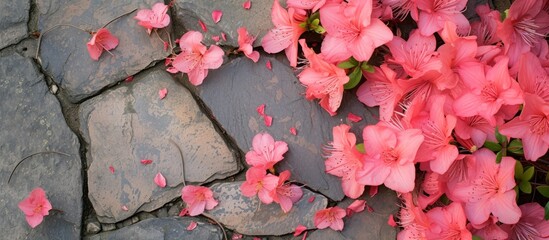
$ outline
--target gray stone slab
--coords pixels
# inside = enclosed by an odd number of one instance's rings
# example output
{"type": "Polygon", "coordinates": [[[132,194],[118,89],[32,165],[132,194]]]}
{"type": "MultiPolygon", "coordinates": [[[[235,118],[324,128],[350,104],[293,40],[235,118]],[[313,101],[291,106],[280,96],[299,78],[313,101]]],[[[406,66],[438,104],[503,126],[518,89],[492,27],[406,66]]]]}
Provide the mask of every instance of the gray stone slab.
{"type": "MultiPolygon", "coordinates": [[[[61,87],[67,90],[70,101],[76,102],[95,94],[102,89],[135,74],[148,66],[155,61],[163,59],[169,54],[163,50],[163,44],[154,34],[148,35],[146,29],[138,25],[134,18],[135,12],[118,19],[106,28],[119,39],[119,45],[112,51],[113,57],[105,51],[98,61],[92,60],[88,54],[86,44],[92,36],[81,30],[69,27],[61,27],[43,35],[40,56],[43,67],[61,87]]],[[[42,32],[58,24],[70,24],[88,30],[95,31],[114,18],[137,8],[142,9],[152,7],[156,0],[121,1],[115,0],[62,0],[54,1],[38,0],[37,4],[39,11],[39,28],[42,32]]]]}
{"type": "Polygon", "coordinates": [[[201,111],[189,91],[179,84],[164,69],[153,69],[137,75],[131,83],[125,83],[83,103],[79,112],[82,135],[88,145],[87,149],[89,198],[101,222],[118,222],[140,211],[151,211],[180,196],[183,179],[196,183],[202,183],[224,178],[237,173],[240,169],[237,159],[222,138],[216,131],[212,123],[201,111]],[[153,180],[158,171],[167,179],[167,186],[163,188],[158,187],[153,180]],[[169,91],[165,99],[160,99],[158,93],[163,87],[169,91]],[[140,164],[142,159],[154,160],[150,165],[140,164]],[[110,165],[115,169],[113,174],[109,169],[110,165]],[[128,210],[124,210],[121,206],[126,206],[128,210]],[[185,175],[183,175],[183,159],[185,175]],[[178,146],[182,152],[181,156],[178,146]]]}
{"type": "MultiPolygon", "coordinates": [[[[220,40],[220,44],[238,47],[238,36],[237,29],[245,26],[250,34],[257,37],[254,46],[260,46],[262,37],[274,26],[271,20],[271,8],[274,1],[270,0],[252,1],[252,6],[248,11],[241,6],[246,0],[201,1],[191,0],[175,0],[175,7],[176,13],[174,17],[179,27],[176,30],[176,36],[181,36],[185,30],[193,30],[203,32],[198,22],[200,20],[208,27],[205,33],[204,43],[208,44],[215,44],[211,37],[214,36],[220,36],[223,31],[226,35],[227,41],[220,40]],[[211,13],[215,10],[221,10],[223,14],[221,21],[214,24],[211,13]]],[[[285,1],[281,1],[284,7],[285,1]]]]}
{"type": "Polygon", "coordinates": [[[27,27],[27,23],[29,19],[30,1],[0,1],[0,49],[13,44],[17,43],[26,37],[28,29],[27,27]]]}
{"type": "Polygon", "coordinates": [[[189,217],[173,217],[169,218],[147,219],[136,224],[113,231],[102,233],[86,238],[88,240],[125,240],[129,239],[136,240],[155,240],[159,239],[170,240],[193,239],[208,240],[223,239],[222,231],[219,226],[211,224],[199,218],[189,217]],[[187,230],[187,228],[192,221],[197,222],[197,227],[192,230],[187,230]]]}
{"type": "Polygon", "coordinates": [[[272,235],[282,235],[294,232],[296,227],[301,224],[310,229],[314,228],[313,216],[319,210],[326,208],[327,204],[327,198],[319,194],[314,193],[306,189],[303,189],[303,196],[293,207],[288,213],[284,213],[278,204],[274,203],[268,205],[262,204],[257,197],[249,198],[241,195],[240,186],[242,182],[227,183],[215,184],[211,186],[215,198],[219,201],[219,205],[212,210],[208,211],[211,216],[223,224],[228,228],[245,235],[257,236],[272,235]],[[315,200],[311,203],[307,201],[311,196],[315,196],[315,200]]]}
{"type": "Polygon", "coordinates": [[[2,101],[0,119],[0,172],[0,217],[0,225],[1,239],[75,239],[80,238],[82,209],[82,183],[81,160],[79,154],[79,143],[77,137],[67,126],[58,101],[48,90],[43,75],[39,73],[30,58],[25,58],[17,54],[11,54],[0,58],[0,103],[2,101]],[[24,214],[18,207],[18,203],[27,197],[36,186],[44,189],[49,200],[54,208],[64,211],[62,213],[50,211],[50,215],[45,217],[44,221],[33,230],[27,223],[24,214]],[[38,154],[29,158],[19,165],[8,184],[8,178],[18,161],[32,154],[46,151],[56,151],[71,155],[67,156],[53,153],[38,154]]]}
{"type": "MultiPolygon", "coordinates": [[[[398,206],[400,202],[395,192],[384,187],[380,187],[378,194],[371,198],[366,193],[358,199],[366,200],[367,204],[374,210],[370,213],[367,209],[362,212],[353,214],[349,217],[344,217],[344,229],[340,232],[327,229],[318,230],[311,233],[309,239],[328,240],[344,239],[353,240],[368,240],[372,239],[383,240],[391,240],[396,239],[397,229],[388,225],[387,222],[390,214],[395,215],[399,208],[398,206]]],[[[347,199],[337,205],[344,209],[347,208],[354,200],[350,199],[347,199]]]]}
{"type": "Polygon", "coordinates": [[[210,109],[216,119],[245,153],[251,148],[253,136],[261,132],[268,132],[277,140],[282,140],[288,143],[289,151],[284,155],[285,159],[276,165],[277,170],[282,171],[287,169],[291,171],[293,179],[321,192],[334,200],[341,200],[343,196],[340,179],[336,177],[325,173],[324,159],[322,155],[324,146],[333,139],[332,132],[333,127],[342,123],[348,123],[347,114],[351,112],[362,117],[363,121],[353,124],[353,129],[360,137],[363,125],[376,123],[377,110],[369,109],[359,102],[355,94],[351,92],[346,92],[341,106],[336,116],[332,117],[319,106],[318,101],[309,101],[304,98],[305,89],[299,82],[284,56],[276,56],[262,54],[259,62],[255,63],[245,58],[236,59],[214,71],[210,71],[203,84],[198,88],[200,97],[210,109]],[[255,109],[261,104],[266,104],[265,113],[273,117],[272,127],[266,127],[255,109]],[[265,60],[270,60],[272,64],[272,71],[265,67],[265,60]],[[294,126],[297,130],[297,136],[292,135],[288,130],[294,126]]]}

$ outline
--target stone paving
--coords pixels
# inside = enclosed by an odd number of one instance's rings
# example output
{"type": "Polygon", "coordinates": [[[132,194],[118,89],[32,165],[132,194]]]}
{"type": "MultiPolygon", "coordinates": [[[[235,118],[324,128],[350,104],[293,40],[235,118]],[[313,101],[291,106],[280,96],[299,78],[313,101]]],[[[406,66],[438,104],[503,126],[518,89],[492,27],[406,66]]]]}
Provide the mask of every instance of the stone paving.
{"type": "MultiPolygon", "coordinates": [[[[47,29],[60,24],[68,24],[88,30],[98,29],[112,19],[136,9],[150,8],[157,0],[118,1],[114,0],[36,0],[32,1],[0,1],[0,100],[2,104],[0,120],[0,231],[4,239],[223,239],[225,230],[229,237],[242,234],[244,239],[302,239],[291,235],[299,224],[309,229],[307,239],[394,239],[398,230],[387,225],[388,216],[397,212],[399,202],[394,192],[381,188],[375,197],[362,196],[373,211],[363,211],[345,219],[345,229],[341,232],[314,229],[313,216],[316,211],[333,206],[347,207],[353,200],[344,197],[339,179],[325,173],[322,148],[331,138],[331,127],[343,123],[351,124],[355,133],[365,125],[376,123],[377,110],[366,107],[348,92],[337,116],[331,117],[315,102],[307,101],[303,96],[304,89],[297,80],[284,55],[268,55],[262,52],[258,64],[242,56],[225,58],[223,67],[211,71],[201,87],[190,86],[185,76],[166,73],[163,59],[169,55],[161,41],[136,23],[135,12],[123,16],[109,25],[109,30],[121,40],[111,55],[105,52],[98,62],[91,60],[85,48],[90,34],[72,27],[60,26],[46,33],[47,29]],[[250,149],[253,135],[268,131],[274,138],[288,142],[289,151],[276,170],[291,170],[293,181],[303,186],[304,195],[289,213],[284,214],[277,204],[260,205],[258,200],[242,196],[239,189],[247,166],[242,156],[250,149]],[[210,187],[220,204],[206,213],[209,217],[177,217],[185,205],[180,198],[183,182],[210,187]],[[40,225],[31,230],[17,205],[35,187],[43,187],[54,208],[40,225]],[[266,104],[265,112],[274,118],[272,127],[266,127],[255,109],[261,104],[266,104]],[[152,180],[159,171],[166,177],[167,186],[161,189],[152,180]],[[351,112],[362,117],[362,121],[352,124],[345,117],[351,112]],[[43,33],[38,59],[34,58],[38,44],[38,33],[43,33]],[[165,88],[169,91],[165,99],[159,99],[158,91],[165,88]],[[17,162],[27,157],[16,169],[8,184],[8,179],[17,162]],[[141,159],[153,159],[150,165],[140,164],[141,159]],[[194,230],[186,230],[191,222],[198,223],[194,230]],[[272,63],[272,71],[264,67],[267,59],[272,63]],[[297,129],[297,136],[288,131],[293,127],[297,129]],[[129,76],[134,76],[133,81],[124,81],[129,76]]],[[[204,44],[214,44],[210,37],[225,33],[228,39],[220,45],[225,51],[237,47],[237,27],[246,26],[251,34],[259,36],[254,45],[259,46],[261,38],[272,26],[270,19],[271,0],[252,1],[252,9],[242,9],[243,0],[206,1],[200,0],[177,0],[171,9],[172,26],[158,33],[175,39],[188,30],[201,30],[197,20],[203,21],[208,28],[204,44]],[[211,20],[211,11],[221,9],[224,13],[222,20],[216,24],[211,20]]]]}

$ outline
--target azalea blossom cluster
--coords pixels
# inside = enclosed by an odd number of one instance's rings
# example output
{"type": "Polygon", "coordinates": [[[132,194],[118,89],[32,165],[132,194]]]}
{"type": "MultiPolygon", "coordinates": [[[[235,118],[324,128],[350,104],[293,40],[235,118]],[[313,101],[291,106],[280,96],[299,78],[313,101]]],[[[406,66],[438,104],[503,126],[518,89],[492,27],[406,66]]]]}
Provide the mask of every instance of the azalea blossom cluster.
{"type": "Polygon", "coordinates": [[[286,213],[290,211],[294,203],[300,200],[303,194],[300,187],[287,182],[291,175],[289,170],[282,171],[276,177],[274,165],[284,159],[283,155],[288,151],[288,144],[282,141],[275,141],[273,137],[267,133],[260,133],[254,136],[252,143],[252,148],[245,156],[247,164],[251,166],[246,173],[246,181],[241,185],[240,189],[243,195],[247,197],[253,197],[257,195],[261,203],[270,204],[274,201],[280,205],[282,210],[286,213]]]}
{"type": "MultiPolygon", "coordinates": [[[[514,173],[517,159],[484,147],[487,142],[509,142],[513,137],[523,150],[524,159],[534,161],[545,155],[549,147],[549,47],[545,37],[549,32],[549,1],[516,0],[504,14],[490,9],[488,5],[475,6],[480,20],[470,23],[461,12],[467,4],[467,0],[312,0],[308,1],[288,0],[286,10],[275,0],[272,9],[272,19],[275,27],[261,41],[266,52],[273,53],[284,50],[291,66],[297,67],[298,43],[307,62],[298,76],[301,83],[306,87],[305,96],[308,100],[319,99],[321,107],[333,116],[340,107],[344,90],[358,85],[362,79],[367,79],[356,90],[357,98],[369,107],[379,107],[379,122],[362,129],[363,144],[357,144],[357,139],[350,126],[344,124],[333,127],[333,140],[327,147],[326,172],[341,178],[343,191],[349,198],[357,198],[362,195],[366,186],[384,185],[400,194],[405,204],[400,213],[400,224],[403,228],[398,239],[406,239],[412,236],[422,239],[470,239],[472,234],[499,239],[516,238],[514,236],[549,237],[548,224],[534,223],[543,217],[543,208],[536,203],[517,206],[514,173]],[[393,33],[383,21],[398,22],[407,17],[415,21],[418,28],[408,33],[407,39],[393,33]],[[300,36],[308,30],[321,34],[323,39],[319,54],[313,51],[300,36]],[[386,53],[380,66],[370,66],[368,61],[380,46],[386,53]],[[443,194],[452,202],[444,207],[430,208],[443,194]],[[444,42],[437,47],[436,35],[444,42]],[[539,210],[534,217],[530,215],[534,210],[539,210]],[[417,176],[417,165],[422,173],[417,176]]],[[[516,152],[515,156],[522,157],[522,153],[516,152]]]]}

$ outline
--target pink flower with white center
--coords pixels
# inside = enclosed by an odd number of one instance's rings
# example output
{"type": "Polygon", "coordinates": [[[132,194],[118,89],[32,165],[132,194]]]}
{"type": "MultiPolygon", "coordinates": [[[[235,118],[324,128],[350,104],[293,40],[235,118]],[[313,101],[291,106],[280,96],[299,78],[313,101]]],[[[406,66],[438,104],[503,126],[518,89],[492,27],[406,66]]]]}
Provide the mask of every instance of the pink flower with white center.
{"type": "Polygon", "coordinates": [[[549,221],[544,219],[544,208],[536,202],[523,204],[519,207],[522,213],[520,220],[515,224],[510,225],[506,223],[500,227],[509,235],[509,240],[520,240],[524,239],[535,240],[541,240],[549,238],[549,221]]]}
{"type": "Polygon", "coordinates": [[[476,159],[474,168],[469,169],[472,173],[468,181],[458,184],[453,191],[457,200],[464,204],[465,212],[468,220],[473,224],[480,224],[488,220],[492,213],[500,222],[508,224],[513,224],[519,221],[521,215],[521,211],[517,205],[515,198],[516,194],[514,188],[516,184],[514,178],[515,160],[510,157],[503,157],[500,164],[496,163],[496,155],[489,150],[484,148],[472,153],[476,159]]]}
{"type": "Polygon", "coordinates": [[[214,207],[218,205],[218,201],[213,198],[213,192],[209,188],[202,186],[196,186],[188,185],[182,188],[182,200],[186,203],[189,215],[192,216],[196,216],[202,214],[206,210],[210,210],[214,208],[214,207]]]}
{"type": "Polygon", "coordinates": [[[266,174],[265,169],[252,167],[246,173],[246,180],[240,187],[241,192],[243,196],[249,197],[253,197],[257,194],[259,198],[263,203],[268,204],[273,203],[273,191],[275,191],[279,181],[279,177],[275,176],[271,174],[266,174]]]}
{"type": "Polygon", "coordinates": [[[300,40],[300,42],[305,56],[309,62],[309,66],[304,69],[298,76],[301,83],[307,87],[306,92],[306,98],[309,100],[316,99],[320,99],[320,105],[332,116],[334,116],[340,105],[343,97],[344,86],[349,80],[349,79],[344,70],[326,61],[322,56],[315,53],[312,49],[308,48],[304,39],[300,40]]]}
{"type": "Polygon", "coordinates": [[[458,34],[463,35],[468,35],[470,28],[469,20],[460,12],[466,7],[467,0],[416,0],[417,7],[419,8],[420,12],[419,11],[418,27],[422,35],[429,36],[443,29],[446,21],[452,22],[457,26],[458,34]]]}
{"type": "Polygon", "coordinates": [[[30,195],[18,204],[18,207],[22,210],[25,215],[26,220],[30,227],[34,228],[40,224],[43,220],[44,216],[47,216],[52,208],[51,204],[47,198],[44,190],[38,187],[31,191],[30,195]]]}
{"type": "Polygon", "coordinates": [[[181,72],[189,74],[188,75],[190,83],[196,86],[201,84],[208,73],[208,69],[216,69],[220,67],[223,62],[224,51],[216,45],[212,45],[209,49],[201,43],[203,36],[200,32],[194,31],[189,31],[182,36],[179,40],[179,44],[181,49],[181,53],[177,55],[171,64],[176,69],[181,72]]]}
{"type": "Polygon", "coordinates": [[[462,205],[460,203],[452,202],[451,204],[445,207],[437,207],[430,210],[426,215],[431,220],[432,224],[429,228],[426,235],[428,239],[447,240],[462,239],[472,239],[472,235],[470,231],[466,228],[467,219],[464,212],[462,205]]]}
{"type": "Polygon", "coordinates": [[[138,24],[146,28],[149,34],[151,33],[152,29],[158,29],[163,28],[169,25],[170,21],[170,17],[167,13],[169,6],[159,2],[153,5],[152,9],[143,9],[138,11],[134,19],[138,20],[138,24]]]}
{"type": "Polygon", "coordinates": [[[380,119],[384,121],[389,121],[393,115],[395,108],[403,96],[403,90],[398,84],[396,80],[396,73],[385,64],[383,64],[379,67],[374,67],[375,71],[371,73],[366,72],[364,77],[368,80],[362,84],[358,89],[356,93],[358,97],[359,101],[370,107],[379,106],[380,119]]]}
{"type": "Polygon", "coordinates": [[[258,51],[254,51],[253,48],[253,42],[255,41],[255,37],[249,34],[246,28],[245,27],[241,27],[237,29],[238,35],[238,40],[239,48],[238,50],[243,52],[244,53],[246,57],[250,58],[252,61],[257,62],[260,56],[258,51]]]}
{"type": "Polygon", "coordinates": [[[346,215],[346,211],[338,206],[333,207],[317,211],[314,217],[314,222],[315,226],[319,229],[324,229],[329,227],[335,231],[339,231],[343,230],[344,224],[343,219],[346,215]]]}
{"type": "Polygon", "coordinates": [[[278,185],[273,193],[273,198],[274,202],[279,203],[284,213],[288,213],[291,209],[294,203],[300,200],[303,195],[303,193],[300,187],[289,183],[285,183],[289,178],[291,174],[290,174],[289,170],[285,170],[279,174],[279,178],[278,185]]]}
{"type": "Polygon", "coordinates": [[[274,172],[274,165],[283,159],[283,155],[288,151],[288,145],[283,141],[275,141],[271,135],[267,133],[260,133],[255,135],[252,142],[252,150],[246,153],[246,162],[253,167],[274,172]]]}
{"type": "Polygon", "coordinates": [[[349,132],[350,126],[343,124],[333,127],[333,140],[326,149],[329,158],[325,161],[326,173],[343,178],[342,179],[342,186],[344,194],[347,196],[354,199],[362,195],[365,186],[363,184],[359,184],[356,179],[356,172],[362,168],[362,155],[356,148],[356,137],[353,133],[349,132]]]}

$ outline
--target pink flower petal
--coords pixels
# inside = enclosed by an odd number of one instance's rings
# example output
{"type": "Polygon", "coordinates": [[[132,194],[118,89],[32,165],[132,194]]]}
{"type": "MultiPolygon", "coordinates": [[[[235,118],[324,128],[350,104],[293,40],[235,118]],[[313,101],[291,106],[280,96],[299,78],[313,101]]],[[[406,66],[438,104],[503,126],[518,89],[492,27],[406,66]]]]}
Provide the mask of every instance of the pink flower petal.
{"type": "Polygon", "coordinates": [[[115,170],[113,166],[111,166],[113,165],[109,166],[109,170],[113,175],[115,171],[115,170]]]}
{"type": "Polygon", "coordinates": [[[243,237],[243,235],[241,234],[235,233],[233,234],[231,239],[234,240],[242,239],[243,237]]]}
{"type": "Polygon", "coordinates": [[[182,217],[188,215],[188,208],[183,208],[185,209],[182,209],[178,215],[178,216],[182,217]]]}
{"type": "Polygon", "coordinates": [[[267,60],[266,63],[266,68],[270,70],[272,70],[272,64],[270,60],[267,60]]]}
{"type": "Polygon", "coordinates": [[[168,92],[169,91],[165,88],[164,88],[160,90],[159,91],[159,97],[160,99],[164,99],[166,96],[168,92]]]}
{"type": "Polygon", "coordinates": [[[290,133],[295,136],[297,135],[297,131],[295,127],[291,127],[290,129],[290,133]]]}
{"type": "Polygon", "coordinates": [[[144,159],[140,161],[142,163],[140,164],[146,165],[150,164],[154,161],[149,159],[148,159],[144,159]]]}
{"type": "MultiPolygon", "coordinates": [[[[366,201],[364,200],[355,200],[352,204],[347,207],[348,213],[350,212],[353,213],[358,213],[364,211],[366,206],[366,201]]],[[[349,213],[348,215],[350,216],[349,213]]]]}
{"type": "Polygon", "coordinates": [[[194,230],[197,226],[197,222],[193,221],[191,221],[191,222],[186,229],[186,230],[190,231],[194,230]]]}
{"type": "Polygon", "coordinates": [[[166,51],[167,51],[167,50],[169,46],[168,42],[164,41],[163,42],[163,50],[166,51]]]}
{"type": "Polygon", "coordinates": [[[175,74],[179,72],[179,70],[177,70],[177,69],[173,67],[170,67],[165,70],[170,73],[175,74]]]}
{"type": "Polygon", "coordinates": [[[134,81],[133,80],[133,76],[129,76],[123,81],[128,82],[134,81]]]}
{"type": "Polygon", "coordinates": [[[370,186],[369,192],[369,196],[372,197],[374,197],[378,192],[378,186],[370,186]]]}
{"type": "Polygon", "coordinates": [[[204,22],[203,22],[200,20],[198,20],[198,24],[199,24],[203,32],[207,32],[208,31],[207,27],[204,22]]]}
{"type": "Polygon", "coordinates": [[[256,109],[257,113],[261,116],[265,116],[265,109],[266,105],[264,104],[259,105],[256,109]]]}
{"type": "Polygon", "coordinates": [[[315,196],[311,196],[308,200],[309,204],[310,203],[314,202],[315,198],[315,196]]]}
{"type": "Polygon", "coordinates": [[[166,180],[164,176],[160,173],[157,173],[157,174],[154,179],[155,184],[162,188],[166,187],[166,180]]]}
{"type": "Polygon", "coordinates": [[[359,116],[352,113],[349,113],[347,117],[351,122],[360,122],[362,119],[363,118],[359,116]]]}
{"type": "Polygon", "coordinates": [[[216,10],[212,11],[212,18],[215,23],[218,23],[220,21],[223,14],[221,10],[216,10]]]}
{"type": "Polygon", "coordinates": [[[308,232],[305,232],[303,235],[302,240],[306,240],[308,232]]]}
{"type": "Polygon", "coordinates": [[[306,227],[302,225],[298,225],[295,229],[294,235],[292,236],[298,236],[302,234],[306,229],[307,231],[307,227],[306,227]]]}
{"type": "Polygon", "coordinates": [[[251,2],[252,1],[248,0],[244,2],[242,6],[243,6],[244,9],[249,10],[251,7],[251,2]]]}
{"type": "Polygon", "coordinates": [[[124,204],[121,208],[123,209],[121,210],[128,211],[129,210],[127,206],[125,205],[124,204]]]}
{"type": "Polygon", "coordinates": [[[272,124],[273,118],[271,116],[265,115],[264,118],[264,122],[267,127],[270,127],[272,124]]]}
{"type": "Polygon", "coordinates": [[[388,223],[387,221],[388,225],[389,225],[393,227],[396,227],[397,225],[394,219],[393,214],[391,214],[390,216],[389,214],[388,223]]]}
{"type": "Polygon", "coordinates": [[[223,32],[221,32],[221,38],[225,41],[227,41],[226,34],[223,32]]]}
{"type": "Polygon", "coordinates": [[[220,36],[216,35],[211,37],[213,41],[214,40],[216,43],[220,41],[220,36]]]}

